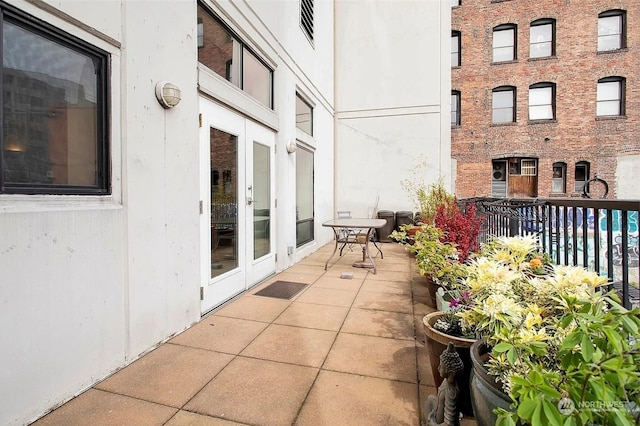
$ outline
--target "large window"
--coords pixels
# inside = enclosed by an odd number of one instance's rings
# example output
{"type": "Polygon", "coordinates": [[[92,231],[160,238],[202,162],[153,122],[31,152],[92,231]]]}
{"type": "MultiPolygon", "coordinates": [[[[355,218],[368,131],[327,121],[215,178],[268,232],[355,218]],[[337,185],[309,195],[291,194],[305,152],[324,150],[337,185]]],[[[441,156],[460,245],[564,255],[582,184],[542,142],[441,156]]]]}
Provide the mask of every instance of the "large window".
{"type": "Polygon", "coordinates": [[[555,21],[551,19],[541,19],[531,23],[530,30],[530,58],[537,58],[550,57],[555,55],[555,21]]]}
{"type": "Polygon", "coordinates": [[[517,33],[516,26],[512,24],[506,24],[495,27],[493,30],[493,62],[501,62],[514,61],[516,58],[516,35],[517,33]]]}
{"type": "Polygon", "coordinates": [[[198,27],[198,61],[213,71],[244,91],[266,107],[273,108],[273,71],[219,20],[209,12],[203,5],[199,4],[197,21],[198,27]]]}
{"type": "Polygon", "coordinates": [[[622,10],[609,10],[598,15],[598,51],[607,51],[618,50],[626,47],[626,24],[625,20],[626,16],[626,12],[622,10]]]}
{"type": "Polygon", "coordinates": [[[515,108],[516,92],[516,88],[512,86],[503,86],[493,89],[492,98],[492,123],[511,123],[516,121],[516,112],[515,108]]]}
{"type": "Polygon", "coordinates": [[[555,84],[551,83],[538,83],[529,87],[529,99],[528,103],[529,109],[529,120],[550,120],[555,119],[555,84]]]}
{"type": "Polygon", "coordinates": [[[461,95],[459,91],[455,90],[451,92],[451,127],[460,126],[461,122],[460,108],[461,106],[461,95]]]}
{"type": "Polygon", "coordinates": [[[41,194],[110,194],[108,123],[109,59],[106,53],[43,23],[7,8],[0,3],[2,14],[2,106],[0,122],[2,122],[0,176],[0,193],[41,194]]]}
{"type": "Polygon", "coordinates": [[[624,115],[624,102],[625,80],[621,77],[606,77],[598,81],[597,88],[597,107],[596,116],[619,116],[624,115]]]}
{"type": "Polygon", "coordinates": [[[296,93],[296,127],[308,134],[313,136],[313,109],[306,100],[303,99],[300,94],[296,93]]]}
{"type": "Polygon", "coordinates": [[[452,31],[451,40],[451,67],[457,67],[461,65],[461,33],[458,31],[452,31]]]}
{"type": "Polygon", "coordinates": [[[310,150],[299,145],[296,151],[296,244],[297,247],[314,240],[314,153],[310,150]]]}

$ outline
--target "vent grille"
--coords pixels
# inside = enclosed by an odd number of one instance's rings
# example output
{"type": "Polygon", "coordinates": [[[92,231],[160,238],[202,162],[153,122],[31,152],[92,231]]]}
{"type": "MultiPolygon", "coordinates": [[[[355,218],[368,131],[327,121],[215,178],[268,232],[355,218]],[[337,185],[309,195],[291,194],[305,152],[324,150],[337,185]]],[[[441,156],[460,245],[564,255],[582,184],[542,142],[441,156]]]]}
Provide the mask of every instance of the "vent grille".
{"type": "Polygon", "coordinates": [[[314,41],[314,0],[301,0],[301,25],[306,34],[310,41],[314,41]]]}

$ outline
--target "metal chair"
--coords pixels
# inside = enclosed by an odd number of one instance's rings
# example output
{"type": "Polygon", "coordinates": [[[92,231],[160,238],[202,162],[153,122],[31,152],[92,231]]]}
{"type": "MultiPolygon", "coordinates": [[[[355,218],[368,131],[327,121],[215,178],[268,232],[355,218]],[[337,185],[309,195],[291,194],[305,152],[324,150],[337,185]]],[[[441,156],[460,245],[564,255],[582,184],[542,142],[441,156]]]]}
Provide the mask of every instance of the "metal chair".
{"type": "MultiPolygon", "coordinates": [[[[339,255],[342,256],[343,250],[346,247],[348,247],[350,251],[353,251],[353,245],[358,243],[357,238],[357,233],[355,229],[347,228],[341,228],[338,232],[338,243],[342,244],[339,250],[339,255]]],[[[337,211],[337,219],[351,218],[351,211],[337,211]]]]}

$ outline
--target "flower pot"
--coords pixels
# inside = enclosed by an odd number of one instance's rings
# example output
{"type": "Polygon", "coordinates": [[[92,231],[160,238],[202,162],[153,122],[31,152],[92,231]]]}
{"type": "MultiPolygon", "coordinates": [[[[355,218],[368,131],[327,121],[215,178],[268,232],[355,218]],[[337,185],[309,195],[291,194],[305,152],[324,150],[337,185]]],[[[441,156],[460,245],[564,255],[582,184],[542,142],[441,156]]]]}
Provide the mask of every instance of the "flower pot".
{"type": "Polygon", "coordinates": [[[464,371],[456,377],[457,384],[459,389],[458,410],[468,417],[474,415],[470,397],[469,386],[469,380],[472,367],[470,356],[470,347],[477,340],[458,337],[443,333],[433,328],[433,324],[443,313],[438,311],[426,315],[423,319],[423,325],[426,337],[427,352],[436,387],[440,386],[444,379],[439,375],[438,368],[440,361],[440,356],[447,346],[449,342],[453,343],[456,350],[465,366],[464,371]]]}
{"type": "Polygon", "coordinates": [[[487,369],[484,364],[489,354],[489,349],[484,341],[478,340],[471,346],[470,351],[471,361],[473,366],[470,379],[470,397],[476,422],[478,426],[493,426],[496,422],[496,415],[492,412],[497,407],[508,409],[513,400],[502,390],[502,386],[494,380],[494,376],[489,375],[487,369]]]}
{"type": "Polygon", "coordinates": [[[440,286],[433,281],[430,277],[426,277],[426,285],[428,292],[429,295],[431,299],[431,306],[433,307],[437,307],[437,303],[436,296],[437,292],[440,287],[440,286]]]}
{"type": "Polygon", "coordinates": [[[445,292],[443,288],[439,287],[436,293],[436,307],[438,311],[446,312],[450,310],[451,309],[449,300],[446,300],[445,296],[445,292]]]}

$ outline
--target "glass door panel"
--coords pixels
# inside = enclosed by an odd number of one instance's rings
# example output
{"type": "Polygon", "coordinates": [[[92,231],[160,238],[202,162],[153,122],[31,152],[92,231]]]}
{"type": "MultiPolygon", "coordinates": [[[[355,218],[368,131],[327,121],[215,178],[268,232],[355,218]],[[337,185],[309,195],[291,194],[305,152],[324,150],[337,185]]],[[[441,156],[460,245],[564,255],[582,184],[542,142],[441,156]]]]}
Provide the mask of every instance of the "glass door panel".
{"type": "Polygon", "coordinates": [[[214,128],[210,128],[210,155],[211,229],[211,279],[238,267],[238,217],[237,190],[238,186],[237,171],[238,157],[237,152],[238,140],[237,136],[225,132],[214,128]]]}
{"type": "Polygon", "coordinates": [[[270,148],[257,142],[253,142],[253,175],[252,198],[253,212],[254,244],[253,256],[254,260],[266,255],[270,253],[271,242],[270,221],[271,192],[270,189],[270,172],[271,168],[270,159],[270,148]]]}

